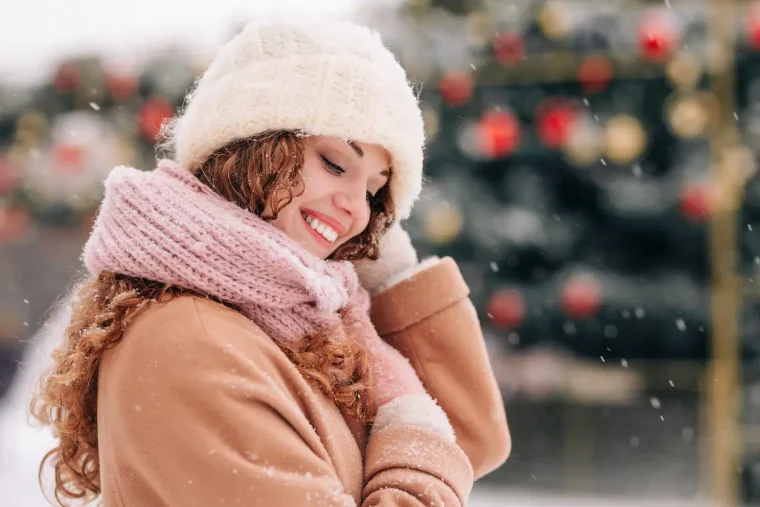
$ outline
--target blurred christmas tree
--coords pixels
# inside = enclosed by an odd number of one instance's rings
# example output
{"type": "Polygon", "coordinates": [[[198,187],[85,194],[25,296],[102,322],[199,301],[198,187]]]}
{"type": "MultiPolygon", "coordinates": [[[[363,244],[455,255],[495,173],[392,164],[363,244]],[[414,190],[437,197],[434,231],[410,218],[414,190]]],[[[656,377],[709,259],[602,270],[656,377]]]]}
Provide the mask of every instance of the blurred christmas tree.
{"type": "Polygon", "coordinates": [[[454,256],[461,261],[487,332],[512,350],[554,343],[577,354],[626,368],[631,361],[641,367],[649,360],[668,362],[668,379],[679,360],[693,360],[698,372],[715,353],[710,342],[713,311],[739,312],[739,350],[742,374],[741,428],[735,427],[733,403],[715,400],[735,396],[734,371],[715,367],[693,391],[720,382],[721,388],[707,388],[702,408],[711,412],[712,428],[706,439],[726,438],[711,448],[711,470],[720,476],[718,489],[739,486],[729,476],[742,469],[730,440],[744,443],[743,490],[746,499],[754,501],[760,488],[757,448],[760,329],[756,282],[760,261],[760,241],[755,230],[760,212],[760,178],[755,174],[760,130],[760,2],[499,1],[409,0],[398,10],[380,9],[367,16],[393,44],[401,61],[419,83],[430,140],[426,171],[432,177],[410,226],[423,252],[454,256]],[[736,224],[715,220],[717,226],[738,228],[738,264],[717,268],[728,273],[716,273],[708,240],[712,218],[735,203],[723,180],[718,182],[714,165],[730,169],[745,186],[736,224]],[[732,15],[736,46],[709,39],[709,17],[727,11],[727,4],[738,6],[732,15]],[[727,300],[713,284],[731,277],[738,273],[745,297],[744,309],[714,303],[727,300]],[[717,152],[729,107],[740,136],[727,152],[717,152]],[[732,59],[733,89],[719,98],[713,83],[732,59]]]}
{"type": "MultiPolygon", "coordinates": [[[[389,40],[420,89],[429,138],[426,170],[431,180],[409,226],[425,253],[450,254],[462,262],[479,311],[492,333],[511,345],[526,346],[543,342],[559,343],[585,356],[600,358],[704,359],[708,355],[710,270],[706,228],[718,195],[711,180],[709,138],[716,126],[716,99],[709,91],[704,2],[654,3],[562,1],[502,2],[493,1],[418,0],[404,3],[400,10],[378,9],[367,16],[389,40]]],[[[736,116],[751,134],[756,97],[749,97],[759,70],[757,22],[744,22],[739,54],[741,104],[736,116]]],[[[752,178],[743,212],[742,267],[751,279],[759,246],[750,229],[758,207],[757,180],[752,178]]],[[[747,312],[745,326],[758,326],[757,314],[747,312]]],[[[742,152],[736,156],[754,163],[754,153],[742,152]]],[[[745,347],[746,356],[755,357],[755,346],[745,347]]]]}

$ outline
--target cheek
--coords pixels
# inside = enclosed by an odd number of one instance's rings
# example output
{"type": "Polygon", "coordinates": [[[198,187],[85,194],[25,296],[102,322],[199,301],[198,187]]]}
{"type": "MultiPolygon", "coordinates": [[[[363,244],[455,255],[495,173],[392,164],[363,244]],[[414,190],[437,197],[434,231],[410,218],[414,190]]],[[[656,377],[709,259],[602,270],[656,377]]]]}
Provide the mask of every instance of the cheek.
{"type": "Polygon", "coordinates": [[[329,174],[317,161],[307,161],[302,174],[302,178],[304,186],[304,190],[303,197],[315,196],[319,194],[328,193],[331,187],[335,184],[334,177],[329,174]]]}
{"type": "Polygon", "coordinates": [[[351,232],[351,239],[352,239],[364,232],[369,224],[370,215],[369,208],[368,206],[366,211],[361,220],[356,221],[351,232]]]}

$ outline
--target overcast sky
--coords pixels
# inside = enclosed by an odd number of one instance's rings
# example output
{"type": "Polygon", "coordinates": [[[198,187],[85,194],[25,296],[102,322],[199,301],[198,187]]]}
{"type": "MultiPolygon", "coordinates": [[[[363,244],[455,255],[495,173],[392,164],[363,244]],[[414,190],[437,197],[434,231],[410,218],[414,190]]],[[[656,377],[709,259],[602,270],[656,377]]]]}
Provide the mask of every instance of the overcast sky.
{"type": "Polygon", "coordinates": [[[176,41],[190,48],[201,47],[215,47],[225,39],[233,25],[263,12],[282,10],[296,16],[308,12],[324,12],[346,17],[359,2],[368,0],[108,0],[0,0],[0,81],[22,82],[39,79],[53,63],[64,55],[76,54],[95,49],[106,54],[129,55],[140,49],[144,51],[168,41],[176,41]]]}

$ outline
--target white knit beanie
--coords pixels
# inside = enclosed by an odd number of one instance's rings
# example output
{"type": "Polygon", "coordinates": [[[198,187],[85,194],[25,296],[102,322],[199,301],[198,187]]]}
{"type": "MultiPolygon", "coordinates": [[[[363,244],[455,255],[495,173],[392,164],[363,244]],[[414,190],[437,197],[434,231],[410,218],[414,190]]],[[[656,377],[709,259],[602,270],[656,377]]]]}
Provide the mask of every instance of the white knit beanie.
{"type": "Polygon", "coordinates": [[[326,135],[383,146],[391,154],[393,171],[390,190],[395,206],[397,219],[406,219],[421,190],[424,141],[423,121],[417,98],[404,70],[376,33],[350,22],[319,18],[308,20],[288,20],[277,17],[251,22],[235,37],[221,48],[210,66],[187,98],[184,110],[170,127],[168,143],[178,163],[191,170],[197,169],[216,150],[235,140],[247,138],[271,129],[297,130],[314,135],[326,135]]]}

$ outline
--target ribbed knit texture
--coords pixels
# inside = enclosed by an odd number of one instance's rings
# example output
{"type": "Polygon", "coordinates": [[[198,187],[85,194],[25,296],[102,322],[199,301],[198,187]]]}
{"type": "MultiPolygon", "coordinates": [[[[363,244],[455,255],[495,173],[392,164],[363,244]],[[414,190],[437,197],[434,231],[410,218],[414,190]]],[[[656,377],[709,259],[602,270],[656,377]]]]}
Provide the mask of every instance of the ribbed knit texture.
{"type": "Polygon", "coordinates": [[[325,261],[313,255],[281,231],[255,215],[222,198],[188,171],[171,161],[160,161],[157,170],[147,172],[123,166],[115,168],[106,180],[105,196],[92,232],[83,252],[84,263],[92,275],[108,271],[179,285],[236,304],[273,339],[292,342],[308,335],[335,328],[339,339],[345,339],[348,325],[357,329],[351,335],[363,341],[370,354],[377,407],[403,394],[424,394],[424,389],[407,360],[379,337],[369,318],[369,296],[359,283],[353,265],[346,261],[325,261]]]}

